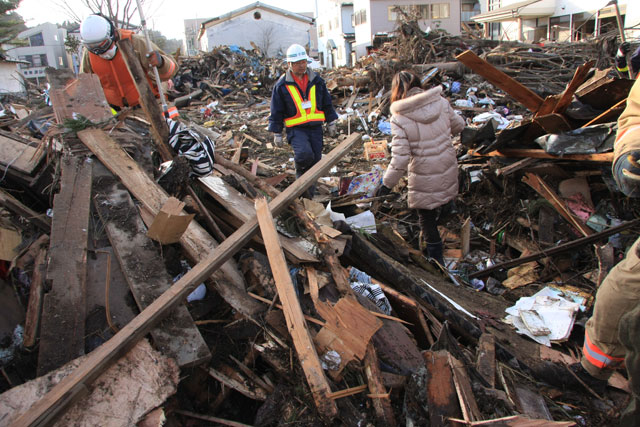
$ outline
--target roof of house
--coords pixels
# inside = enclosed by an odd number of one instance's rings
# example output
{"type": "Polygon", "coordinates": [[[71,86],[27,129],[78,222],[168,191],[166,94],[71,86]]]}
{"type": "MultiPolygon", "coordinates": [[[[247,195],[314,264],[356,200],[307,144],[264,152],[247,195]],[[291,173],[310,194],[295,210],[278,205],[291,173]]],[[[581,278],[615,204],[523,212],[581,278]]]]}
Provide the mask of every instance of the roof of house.
{"type": "Polygon", "coordinates": [[[201,37],[205,29],[221,23],[225,22],[254,9],[261,9],[275,13],[287,17],[311,24],[314,22],[314,18],[310,17],[300,13],[291,12],[287,10],[279,8],[257,1],[241,8],[236,9],[232,11],[205,21],[201,24],[199,38],[201,37]]]}

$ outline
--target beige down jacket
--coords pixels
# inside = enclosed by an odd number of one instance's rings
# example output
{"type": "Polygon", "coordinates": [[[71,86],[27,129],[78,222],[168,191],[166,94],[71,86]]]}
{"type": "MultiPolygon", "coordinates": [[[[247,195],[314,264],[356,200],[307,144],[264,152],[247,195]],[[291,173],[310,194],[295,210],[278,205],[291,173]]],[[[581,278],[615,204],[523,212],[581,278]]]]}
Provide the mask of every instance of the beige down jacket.
{"type": "Polygon", "coordinates": [[[393,136],[392,145],[392,159],[384,176],[383,183],[387,188],[393,188],[408,170],[408,207],[414,209],[434,209],[454,199],[458,191],[458,175],[456,154],[451,142],[451,135],[460,133],[465,125],[464,120],[454,112],[447,100],[441,96],[442,88],[438,86],[427,91],[413,87],[408,93],[408,97],[393,103],[390,108],[392,114],[391,127],[393,136]]]}

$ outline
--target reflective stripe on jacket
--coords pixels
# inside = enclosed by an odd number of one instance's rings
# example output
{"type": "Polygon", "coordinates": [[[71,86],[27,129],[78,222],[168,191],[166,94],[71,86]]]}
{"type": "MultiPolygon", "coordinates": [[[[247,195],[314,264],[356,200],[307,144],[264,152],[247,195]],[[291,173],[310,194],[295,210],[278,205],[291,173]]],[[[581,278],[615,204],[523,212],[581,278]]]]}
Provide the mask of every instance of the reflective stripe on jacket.
{"type": "Polygon", "coordinates": [[[299,87],[294,80],[290,70],[285,73],[275,84],[272,92],[270,109],[269,124],[268,131],[275,133],[281,133],[286,125],[287,129],[293,126],[310,127],[321,126],[323,121],[330,123],[337,119],[338,116],[333,107],[330,93],[328,91],[324,80],[316,73],[313,70],[307,69],[308,81],[306,93],[302,93],[299,87]],[[305,109],[306,121],[295,124],[285,124],[285,120],[294,119],[302,115],[301,109],[302,102],[296,102],[294,94],[304,99],[308,99],[312,104],[313,108],[305,109]],[[324,120],[313,116],[316,114],[324,114],[324,120]],[[290,86],[296,90],[291,90],[290,86]]]}
{"type": "Polygon", "coordinates": [[[591,340],[587,331],[585,334],[585,339],[583,347],[583,355],[591,364],[599,369],[613,368],[621,364],[624,359],[623,357],[616,357],[608,355],[599,349],[591,340]]]}
{"type": "Polygon", "coordinates": [[[303,99],[297,87],[293,85],[286,85],[287,90],[292,98],[297,110],[296,115],[285,119],[284,122],[286,127],[291,127],[310,122],[321,122],[325,121],[325,117],[324,112],[317,110],[316,91],[316,85],[312,86],[309,92],[310,109],[303,108],[303,99]]]}

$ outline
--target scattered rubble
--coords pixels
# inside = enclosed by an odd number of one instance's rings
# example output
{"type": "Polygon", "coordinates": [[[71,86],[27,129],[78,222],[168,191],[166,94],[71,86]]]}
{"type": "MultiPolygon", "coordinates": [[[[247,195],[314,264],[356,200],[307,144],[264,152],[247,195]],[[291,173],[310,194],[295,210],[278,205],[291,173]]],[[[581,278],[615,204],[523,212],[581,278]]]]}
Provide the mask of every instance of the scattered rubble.
{"type": "Polygon", "coordinates": [[[598,285],[638,234],[637,202],[618,193],[611,177],[611,141],[631,83],[612,72],[607,40],[538,46],[501,44],[432,31],[426,36],[408,19],[397,36],[352,68],[323,71],[340,115],[338,138],[325,138],[325,155],[319,165],[296,181],[291,150],[272,146],[266,127],[271,86],[284,69],[283,61],[231,46],[182,60],[170,97],[180,106],[181,121],[216,143],[214,173],[197,179],[177,167],[162,176],[152,155],[154,119],[135,109],[112,116],[94,78],[48,72],[50,89],[26,100],[4,99],[0,127],[0,262],[3,318],[0,327],[0,425],[30,423],[56,416],[63,422],[86,423],[83,402],[65,409],[65,399],[87,386],[113,414],[113,425],[132,425],[157,406],[142,422],[193,425],[202,421],[231,425],[399,425],[610,425],[629,397],[622,372],[612,378],[603,396],[575,381],[567,367],[580,358],[584,327],[598,285]],[[414,69],[426,84],[442,84],[453,108],[465,118],[468,128],[454,141],[459,161],[460,195],[438,213],[448,270],[432,265],[419,251],[417,215],[407,208],[406,180],[381,199],[372,195],[389,160],[389,92],[391,77],[400,69],[414,69]],[[115,369],[126,372],[154,398],[120,418],[117,397],[128,396],[136,386],[105,379],[115,369]],[[152,358],[161,377],[132,373],[136,353],[152,358]],[[297,199],[314,182],[319,190],[313,201],[297,199]],[[56,384],[40,384],[52,374],[65,379],[56,384]],[[160,356],[140,341],[147,334],[160,356]],[[15,396],[30,392],[32,396],[14,405],[15,396]]]}

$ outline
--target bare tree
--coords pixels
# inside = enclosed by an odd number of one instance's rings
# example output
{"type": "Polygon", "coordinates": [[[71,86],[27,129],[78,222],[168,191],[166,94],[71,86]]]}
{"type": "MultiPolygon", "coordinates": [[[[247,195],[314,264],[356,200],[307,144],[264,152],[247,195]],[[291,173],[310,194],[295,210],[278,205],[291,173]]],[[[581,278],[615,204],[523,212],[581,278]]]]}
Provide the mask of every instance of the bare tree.
{"type": "MultiPolygon", "coordinates": [[[[99,13],[109,18],[118,27],[126,28],[131,26],[131,20],[138,14],[135,0],[82,0],[82,4],[92,13],[99,13]]],[[[79,11],[71,5],[65,0],[57,0],[56,4],[65,11],[66,14],[74,21],[81,22],[79,11]]],[[[152,1],[144,1],[140,2],[144,5],[152,1]]]]}
{"type": "Polygon", "coordinates": [[[265,57],[269,57],[269,51],[275,39],[276,31],[275,27],[271,24],[267,24],[269,25],[263,27],[261,31],[261,39],[258,43],[258,47],[261,49],[265,56],[265,57]]]}

